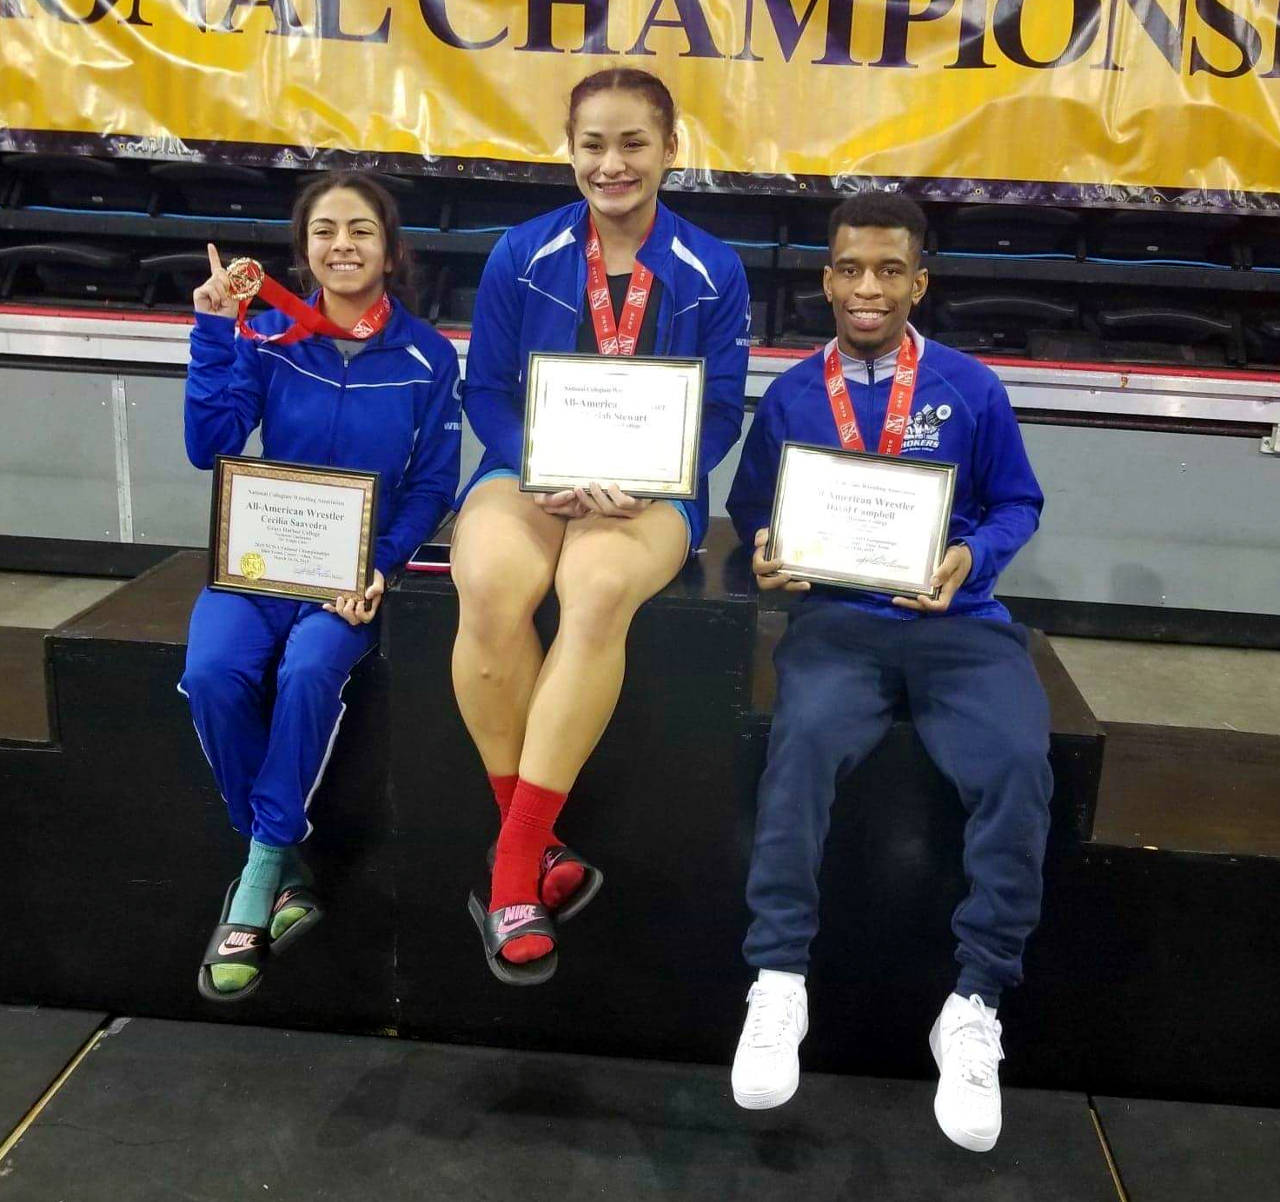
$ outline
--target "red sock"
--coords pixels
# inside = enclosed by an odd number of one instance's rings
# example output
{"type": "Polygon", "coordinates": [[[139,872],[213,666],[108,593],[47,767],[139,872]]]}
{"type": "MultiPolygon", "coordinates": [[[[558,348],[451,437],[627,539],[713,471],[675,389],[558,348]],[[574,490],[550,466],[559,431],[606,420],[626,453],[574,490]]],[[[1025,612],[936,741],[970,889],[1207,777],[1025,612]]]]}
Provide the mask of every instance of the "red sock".
{"type": "Polygon", "coordinates": [[[487,774],[500,814],[500,819],[504,822],[519,778],[517,774],[505,775],[500,775],[487,774]]]}
{"type": "MultiPolygon", "coordinates": [[[[549,909],[558,909],[580,888],[585,875],[585,870],[582,865],[571,862],[557,865],[547,872],[542,879],[540,889],[541,901],[549,909]]],[[[504,775],[489,774],[488,778],[500,813],[501,820],[505,821],[518,780],[518,774],[504,775]]],[[[547,847],[552,849],[563,845],[554,833],[547,847]]]]}
{"type": "MultiPolygon", "coordinates": [[[[546,872],[541,881],[540,894],[542,902],[548,909],[555,910],[562,906],[580,887],[585,876],[585,869],[580,863],[568,862],[556,865],[546,872]]],[[[553,836],[549,849],[562,846],[561,841],[553,836]]]]}
{"type": "MultiPolygon", "coordinates": [[[[543,851],[553,840],[552,827],[568,795],[519,779],[498,840],[492,879],[490,913],[511,905],[528,904],[539,900],[538,881],[543,851]]],[[[546,955],[552,950],[553,942],[543,936],[530,935],[517,938],[506,944],[500,953],[511,963],[523,963],[546,955]]]]}

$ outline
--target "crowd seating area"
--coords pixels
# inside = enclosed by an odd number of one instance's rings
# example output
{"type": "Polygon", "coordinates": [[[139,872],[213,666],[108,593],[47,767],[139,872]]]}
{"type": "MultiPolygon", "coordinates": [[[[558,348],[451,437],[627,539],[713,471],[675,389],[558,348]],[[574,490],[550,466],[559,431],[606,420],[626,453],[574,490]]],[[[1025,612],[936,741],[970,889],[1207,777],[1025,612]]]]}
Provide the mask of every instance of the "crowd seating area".
{"type": "MultiPolygon", "coordinates": [[[[1055,362],[1138,363],[1271,370],[1280,368],[1280,246],[1274,217],[1109,209],[1028,208],[975,202],[925,205],[932,224],[926,251],[932,286],[916,318],[924,332],[968,352],[1055,362]]],[[[214,240],[226,258],[250,252],[280,278],[301,286],[291,274],[288,213],[296,188],[312,177],[310,171],[46,154],[9,154],[0,159],[0,303],[184,311],[208,268],[203,243],[214,240]]],[[[752,295],[753,338],[760,345],[807,349],[830,338],[833,318],[819,286],[831,196],[685,192],[672,188],[664,194],[668,205],[734,245],[747,269],[752,295]]],[[[398,200],[418,266],[420,313],[452,329],[469,326],[484,258],[504,229],[576,196],[566,168],[562,184],[509,183],[495,190],[490,179],[382,176],[398,200]]]]}

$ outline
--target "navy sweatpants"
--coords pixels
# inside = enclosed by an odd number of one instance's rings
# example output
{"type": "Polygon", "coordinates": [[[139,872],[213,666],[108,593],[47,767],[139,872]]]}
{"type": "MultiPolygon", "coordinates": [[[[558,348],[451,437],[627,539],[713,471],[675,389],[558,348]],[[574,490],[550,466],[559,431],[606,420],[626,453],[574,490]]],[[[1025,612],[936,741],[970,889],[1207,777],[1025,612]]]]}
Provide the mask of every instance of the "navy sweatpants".
{"type": "Polygon", "coordinates": [[[766,768],[759,786],[757,824],[746,895],[753,917],[744,945],[745,959],[754,967],[805,973],[818,921],[818,876],[837,780],[855,768],[887,733],[896,701],[905,694],[920,737],[938,768],[956,787],[967,813],[963,866],[970,889],[952,917],[960,970],[957,993],[981,995],[994,1006],[1002,988],[1020,982],[1023,945],[1039,919],[1052,776],[1048,763],[1048,704],[1027,652],[1025,630],[1008,622],[952,616],[900,620],[869,615],[841,602],[816,597],[804,603],[775,651],[778,693],[766,768]]]}
{"type": "Polygon", "coordinates": [[[191,616],[186,667],[178,690],[188,697],[197,732],[236,830],[268,845],[281,846],[299,843],[311,832],[306,811],[327,763],[345,707],[341,696],[354,665],[376,642],[377,622],[355,627],[316,604],[206,590],[198,598],[191,616]],[[275,674],[275,700],[268,706],[270,673],[275,674]]]}

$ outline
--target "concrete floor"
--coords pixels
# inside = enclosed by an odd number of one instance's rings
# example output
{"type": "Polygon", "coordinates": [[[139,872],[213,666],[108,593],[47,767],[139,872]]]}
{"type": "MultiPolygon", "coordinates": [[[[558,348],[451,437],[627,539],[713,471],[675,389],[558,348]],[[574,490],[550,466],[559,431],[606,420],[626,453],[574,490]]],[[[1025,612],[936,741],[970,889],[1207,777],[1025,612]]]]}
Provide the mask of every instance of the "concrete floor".
{"type": "Polygon", "coordinates": [[[17,572],[0,572],[0,626],[51,629],[113,592],[124,584],[124,580],[17,572]]]}
{"type": "Polygon", "coordinates": [[[1280,735],[1280,652],[1214,647],[1054,637],[1049,641],[1100,721],[1222,729],[1280,735]]]}
{"type": "MultiPolygon", "coordinates": [[[[1054,637],[1049,640],[1100,721],[1226,729],[1280,735],[1280,652],[1054,637]]],[[[0,626],[51,629],[116,590],[124,580],[0,571],[0,626]]]]}

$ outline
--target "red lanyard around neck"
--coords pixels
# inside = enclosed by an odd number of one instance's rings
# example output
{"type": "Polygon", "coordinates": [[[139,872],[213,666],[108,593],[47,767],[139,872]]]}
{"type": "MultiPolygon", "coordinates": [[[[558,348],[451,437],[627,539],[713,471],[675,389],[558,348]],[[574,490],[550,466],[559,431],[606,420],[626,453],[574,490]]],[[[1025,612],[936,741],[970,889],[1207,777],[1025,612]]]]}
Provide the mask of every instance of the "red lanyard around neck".
{"type": "Polygon", "coordinates": [[[334,338],[364,341],[372,337],[385,327],[392,311],[390,296],[385,291],[349,331],[324,316],[318,307],[313,307],[271,278],[257,261],[252,259],[238,259],[228,265],[227,270],[233,297],[239,301],[238,328],[242,336],[253,341],[290,344],[316,334],[334,338]],[[293,324],[281,333],[268,336],[253,330],[246,321],[249,301],[258,296],[293,320],[293,324]]]}
{"type": "MultiPolygon", "coordinates": [[[[914,396],[918,359],[915,344],[909,333],[904,331],[878,451],[882,455],[897,456],[900,452],[914,396]]],[[[825,354],[825,382],[841,445],[846,450],[865,451],[866,447],[858,425],[844,377],[837,340],[833,339],[828,345],[825,354]]]]}
{"type": "Polygon", "coordinates": [[[634,265],[620,322],[615,321],[601,243],[593,218],[589,215],[588,237],[585,250],[588,275],[588,300],[599,354],[610,356],[631,356],[635,353],[654,278],[653,273],[637,259],[634,265]]]}

